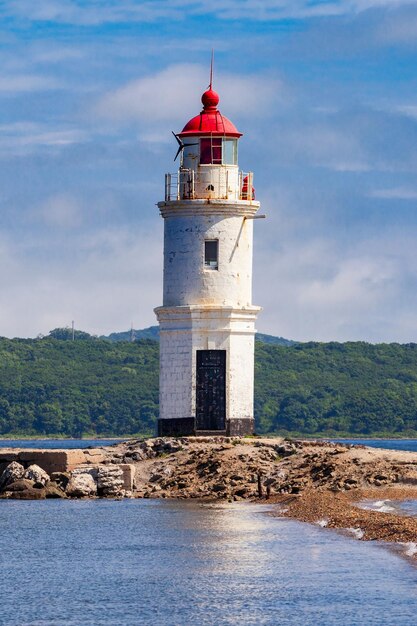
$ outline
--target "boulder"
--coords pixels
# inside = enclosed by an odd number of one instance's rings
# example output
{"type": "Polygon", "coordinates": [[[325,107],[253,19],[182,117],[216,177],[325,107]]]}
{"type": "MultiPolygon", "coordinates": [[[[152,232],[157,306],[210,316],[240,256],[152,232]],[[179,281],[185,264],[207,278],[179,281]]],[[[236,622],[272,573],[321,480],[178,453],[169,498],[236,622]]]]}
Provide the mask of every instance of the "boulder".
{"type": "Polygon", "coordinates": [[[61,489],[57,483],[51,481],[46,485],[45,490],[45,497],[48,499],[67,498],[65,492],[61,489]]]}
{"type": "Polygon", "coordinates": [[[55,482],[58,486],[61,489],[65,491],[70,479],[71,475],[69,472],[55,472],[51,474],[51,481],[55,482]]]}
{"type": "Polygon", "coordinates": [[[39,488],[35,488],[33,481],[25,479],[19,479],[14,482],[8,485],[7,486],[4,492],[4,495],[10,498],[17,499],[33,500],[36,499],[45,499],[45,490],[43,487],[39,488]]]}
{"type": "Polygon", "coordinates": [[[7,486],[7,491],[14,492],[23,491],[34,488],[34,482],[24,478],[22,478],[15,481],[7,486]]]}
{"type": "Polygon", "coordinates": [[[92,475],[87,471],[83,472],[73,472],[67,486],[66,490],[66,494],[71,497],[86,497],[93,496],[97,495],[97,485],[92,475]]]}
{"type": "Polygon", "coordinates": [[[13,460],[4,470],[0,478],[0,491],[5,489],[8,485],[22,478],[23,478],[25,471],[23,466],[19,463],[13,460]]]}
{"type": "Polygon", "coordinates": [[[30,480],[35,483],[39,483],[44,486],[50,481],[50,478],[46,471],[37,465],[33,464],[28,467],[24,473],[23,477],[28,480],[30,480]]]}
{"type": "Polygon", "coordinates": [[[106,496],[115,496],[124,495],[124,480],[122,468],[115,466],[102,467],[104,466],[98,468],[97,481],[97,486],[99,495],[106,496]]]}

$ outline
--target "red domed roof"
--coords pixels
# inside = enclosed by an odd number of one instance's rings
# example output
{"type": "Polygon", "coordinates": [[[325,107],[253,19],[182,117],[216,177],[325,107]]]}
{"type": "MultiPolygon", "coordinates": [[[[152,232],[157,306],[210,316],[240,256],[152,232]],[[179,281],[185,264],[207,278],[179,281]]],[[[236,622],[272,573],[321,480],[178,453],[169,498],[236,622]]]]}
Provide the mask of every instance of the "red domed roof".
{"type": "Polygon", "coordinates": [[[240,137],[242,134],[236,128],[233,123],[221,114],[217,109],[217,105],[219,101],[219,96],[211,87],[204,92],[201,99],[203,104],[203,109],[201,113],[190,120],[179,134],[179,136],[188,135],[203,135],[207,134],[214,135],[225,135],[233,137],[240,137]]]}

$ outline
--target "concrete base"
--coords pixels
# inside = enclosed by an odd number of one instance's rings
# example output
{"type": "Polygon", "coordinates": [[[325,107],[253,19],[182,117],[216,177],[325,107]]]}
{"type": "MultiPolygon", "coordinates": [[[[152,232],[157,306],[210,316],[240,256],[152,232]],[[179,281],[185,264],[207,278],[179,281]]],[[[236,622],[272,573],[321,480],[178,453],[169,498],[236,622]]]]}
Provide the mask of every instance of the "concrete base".
{"type": "Polygon", "coordinates": [[[195,417],[186,417],[184,418],[160,419],[159,418],[157,428],[158,436],[163,437],[168,437],[189,436],[195,434],[195,417]]]}
{"type": "Polygon", "coordinates": [[[244,436],[254,434],[254,418],[237,418],[226,420],[226,430],[220,430],[200,431],[196,430],[195,417],[187,417],[185,418],[158,419],[158,436],[163,437],[200,436],[214,436],[218,435],[229,436],[244,436]]]}
{"type": "Polygon", "coordinates": [[[235,418],[237,419],[226,420],[226,432],[227,436],[239,436],[254,435],[255,430],[254,418],[235,418]]]}

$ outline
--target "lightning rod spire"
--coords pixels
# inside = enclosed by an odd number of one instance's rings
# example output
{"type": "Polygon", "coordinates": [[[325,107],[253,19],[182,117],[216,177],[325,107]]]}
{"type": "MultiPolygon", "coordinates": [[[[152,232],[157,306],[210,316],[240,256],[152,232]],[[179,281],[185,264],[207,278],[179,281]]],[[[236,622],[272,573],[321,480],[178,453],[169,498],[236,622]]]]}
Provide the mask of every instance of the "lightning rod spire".
{"type": "Polygon", "coordinates": [[[210,71],[210,82],[209,87],[210,91],[212,89],[213,77],[214,56],[214,49],[212,48],[211,60],[210,71]]]}

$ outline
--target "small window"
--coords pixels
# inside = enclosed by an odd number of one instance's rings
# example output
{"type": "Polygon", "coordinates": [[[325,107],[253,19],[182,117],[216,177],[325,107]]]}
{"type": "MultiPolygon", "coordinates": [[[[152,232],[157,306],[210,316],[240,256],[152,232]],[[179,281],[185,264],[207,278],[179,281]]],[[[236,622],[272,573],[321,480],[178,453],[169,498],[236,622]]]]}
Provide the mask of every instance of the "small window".
{"type": "Polygon", "coordinates": [[[210,138],[200,138],[200,164],[222,164],[222,137],[212,137],[210,138]]]}
{"type": "Polygon", "coordinates": [[[237,165],[237,139],[230,139],[228,138],[223,140],[223,163],[230,165],[237,165]]]}
{"type": "Polygon", "coordinates": [[[218,240],[205,240],[205,267],[208,269],[218,270],[218,240]]]}

